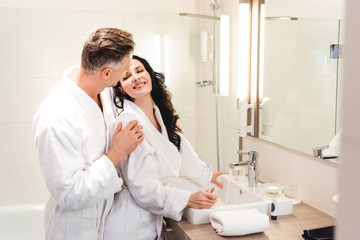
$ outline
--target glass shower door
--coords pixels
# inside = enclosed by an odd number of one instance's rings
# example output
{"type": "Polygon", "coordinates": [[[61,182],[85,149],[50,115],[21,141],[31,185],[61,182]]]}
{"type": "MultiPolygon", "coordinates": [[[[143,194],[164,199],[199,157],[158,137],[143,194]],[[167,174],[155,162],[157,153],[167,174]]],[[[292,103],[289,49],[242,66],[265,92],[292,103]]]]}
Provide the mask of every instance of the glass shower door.
{"type": "Polygon", "coordinates": [[[218,143],[219,139],[218,134],[218,128],[217,93],[216,61],[217,57],[216,51],[218,20],[202,19],[201,18],[199,31],[200,33],[199,45],[200,49],[200,66],[198,70],[198,77],[196,83],[195,83],[197,95],[197,130],[198,138],[197,151],[204,161],[211,164],[214,170],[219,168],[219,154],[218,143]]]}
{"type": "Polygon", "coordinates": [[[215,31],[218,26],[218,21],[194,16],[173,16],[174,25],[179,27],[170,32],[170,52],[169,56],[170,62],[170,81],[168,85],[173,95],[173,102],[177,111],[180,116],[180,124],[184,134],[198,154],[201,160],[212,165],[212,169],[218,169],[218,149],[216,95],[215,47],[216,35],[215,31]],[[175,44],[172,47],[171,43],[175,44]]]}

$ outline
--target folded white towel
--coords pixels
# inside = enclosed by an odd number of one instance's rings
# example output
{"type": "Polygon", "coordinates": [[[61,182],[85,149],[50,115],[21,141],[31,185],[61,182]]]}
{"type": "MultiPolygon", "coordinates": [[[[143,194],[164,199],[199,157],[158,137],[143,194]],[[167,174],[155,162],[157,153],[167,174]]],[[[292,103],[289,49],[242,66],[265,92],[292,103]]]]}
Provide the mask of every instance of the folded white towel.
{"type": "Polygon", "coordinates": [[[214,212],[210,215],[209,219],[212,226],[220,236],[237,236],[244,235],[261,232],[265,231],[269,226],[269,217],[265,214],[261,213],[256,209],[248,209],[246,210],[240,210],[218,211],[214,212]]]}

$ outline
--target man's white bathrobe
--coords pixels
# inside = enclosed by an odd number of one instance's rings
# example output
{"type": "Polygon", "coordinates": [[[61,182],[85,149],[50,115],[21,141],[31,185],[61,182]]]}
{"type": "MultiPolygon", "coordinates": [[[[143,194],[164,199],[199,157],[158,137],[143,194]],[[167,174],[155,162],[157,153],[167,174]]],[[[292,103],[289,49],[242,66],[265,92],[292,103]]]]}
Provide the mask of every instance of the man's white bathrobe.
{"type": "Polygon", "coordinates": [[[161,133],[155,128],[143,112],[137,105],[130,101],[124,100],[124,110],[119,116],[115,124],[122,122],[123,126],[132,120],[137,119],[143,127],[144,137],[144,141],[138,146],[134,152],[121,162],[119,171],[124,180],[123,190],[116,195],[113,206],[106,220],[104,238],[106,240],[134,239],[141,240],[149,240],[158,239],[161,234],[163,222],[163,216],[177,220],[181,219],[182,213],[188,202],[191,193],[172,187],[167,184],[169,179],[179,177],[179,175],[186,176],[194,179],[203,186],[207,186],[209,177],[206,171],[206,165],[200,159],[184,136],[180,134],[181,138],[181,152],[169,141],[166,129],[159,111],[158,107],[154,104],[155,115],[161,127],[161,133]]]}
{"type": "Polygon", "coordinates": [[[105,218],[112,205],[114,193],[121,191],[122,181],[111,161],[105,154],[109,145],[114,129],[115,116],[110,89],[105,89],[101,94],[101,99],[103,106],[103,113],[94,101],[65,74],[59,86],[47,97],[38,110],[33,119],[33,132],[46,185],[50,193],[50,197],[45,207],[45,223],[46,239],[57,240],[93,240],[102,239],[103,229],[105,218]]]}

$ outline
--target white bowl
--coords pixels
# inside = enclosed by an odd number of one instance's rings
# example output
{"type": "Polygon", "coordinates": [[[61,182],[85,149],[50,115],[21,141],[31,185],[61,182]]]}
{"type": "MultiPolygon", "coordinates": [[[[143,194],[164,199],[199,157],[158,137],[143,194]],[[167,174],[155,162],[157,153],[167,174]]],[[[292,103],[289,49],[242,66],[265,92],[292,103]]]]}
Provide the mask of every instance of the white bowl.
{"type": "Polygon", "coordinates": [[[282,193],[282,192],[284,189],[284,185],[275,183],[264,183],[266,184],[262,184],[261,187],[266,193],[273,194],[278,194],[282,193]]]}

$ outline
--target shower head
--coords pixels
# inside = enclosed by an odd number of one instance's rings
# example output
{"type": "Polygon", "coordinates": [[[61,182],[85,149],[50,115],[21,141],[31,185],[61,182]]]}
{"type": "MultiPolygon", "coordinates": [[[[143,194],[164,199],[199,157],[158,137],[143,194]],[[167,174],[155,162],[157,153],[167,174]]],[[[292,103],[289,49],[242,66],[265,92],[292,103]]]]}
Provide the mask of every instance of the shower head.
{"type": "Polygon", "coordinates": [[[210,7],[212,11],[214,11],[220,8],[220,6],[217,0],[209,0],[210,4],[210,7]]]}

